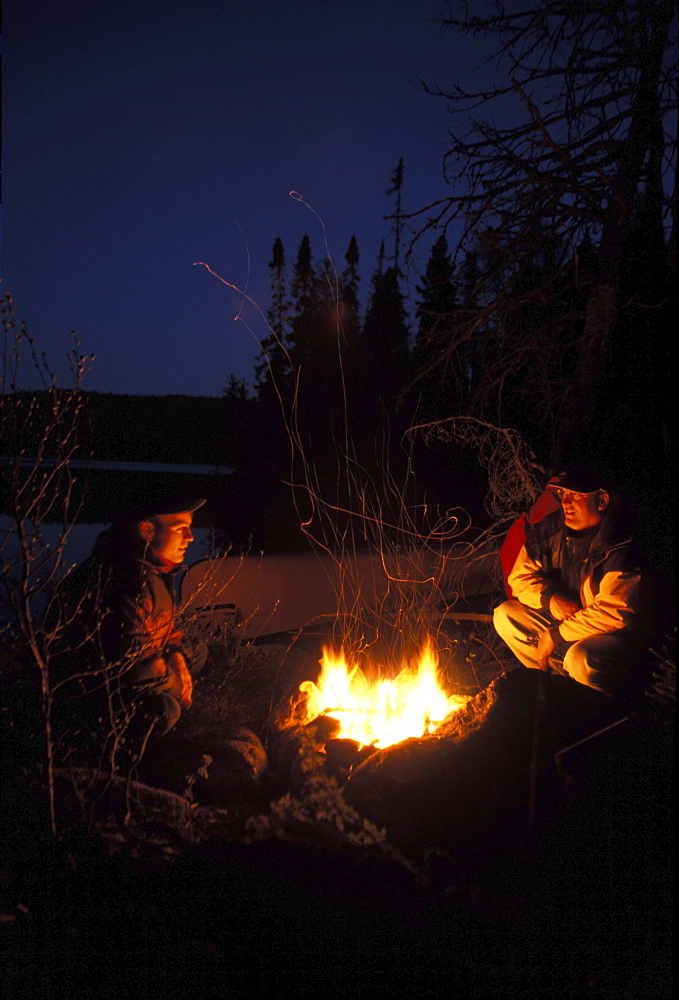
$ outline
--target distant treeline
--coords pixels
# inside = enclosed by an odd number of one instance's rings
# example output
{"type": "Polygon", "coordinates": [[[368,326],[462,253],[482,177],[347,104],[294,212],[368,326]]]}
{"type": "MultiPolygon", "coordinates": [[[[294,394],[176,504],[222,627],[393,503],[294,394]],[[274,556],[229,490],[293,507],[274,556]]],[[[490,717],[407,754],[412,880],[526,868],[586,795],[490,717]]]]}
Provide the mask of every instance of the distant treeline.
{"type": "MultiPolygon", "coordinates": [[[[223,462],[223,443],[221,436],[224,420],[224,401],[218,397],[196,397],[180,395],[146,396],[82,391],[78,430],[79,446],[74,458],[113,461],[215,465],[223,462]]],[[[45,427],[49,427],[52,420],[53,398],[49,392],[19,393],[3,397],[3,406],[12,411],[22,423],[21,448],[25,455],[36,454],[45,427]]],[[[9,441],[0,445],[3,454],[9,445],[9,441]]]]}
{"type": "MultiPolygon", "coordinates": [[[[145,396],[90,392],[80,392],[79,414],[75,423],[77,445],[69,454],[80,462],[86,460],[224,466],[225,401],[219,398],[175,395],[145,396]]],[[[203,495],[212,498],[215,512],[222,506],[219,497],[226,488],[227,476],[221,475],[191,475],[75,468],[74,508],[79,507],[78,520],[89,523],[106,523],[123,511],[148,499],[168,493],[203,495]]],[[[0,444],[0,452],[9,459],[20,453],[26,458],[37,455],[45,436],[44,429],[54,422],[54,397],[48,392],[8,394],[2,398],[5,437],[0,444]]],[[[9,513],[8,474],[3,470],[1,513],[9,513]]],[[[43,453],[48,460],[56,457],[57,445],[50,441],[43,453]]]]}
{"type": "Polygon", "coordinates": [[[87,392],[86,397],[85,418],[91,422],[93,457],[99,460],[217,465],[223,462],[223,445],[224,401],[217,397],[198,397],[179,395],[150,396],[87,392]]]}

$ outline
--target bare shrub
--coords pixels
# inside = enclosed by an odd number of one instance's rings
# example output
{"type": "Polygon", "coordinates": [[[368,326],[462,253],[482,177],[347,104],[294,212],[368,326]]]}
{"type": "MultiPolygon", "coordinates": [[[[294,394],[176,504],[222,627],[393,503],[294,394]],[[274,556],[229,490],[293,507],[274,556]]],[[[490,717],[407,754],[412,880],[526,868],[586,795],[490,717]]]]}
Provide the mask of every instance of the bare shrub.
{"type": "Polygon", "coordinates": [[[23,325],[17,326],[12,299],[6,295],[2,301],[3,344],[0,383],[0,438],[2,442],[3,486],[2,510],[9,523],[0,536],[0,602],[2,638],[37,672],[43,733],[44,760],[51,828],[56,833],[54,788],[55,738],[53,730],[53,710],[56,688],[51,668],[54,650],[68,619],[60,583],[68,569],[64,562],[64,550],[84,498],[71,464],[74,457],[89,459],[90,452],[82,382],[94,358],[82,354],[77,336],[73,335],[73,346],[66,356],[69,367],[69,386],[59,386],[56,374],[23,325]],[[43,536],[46,523],[57,524],[57,538],[49,544],[43,536]],[[31,375],[40,388],[24,388],[31,375]]]}

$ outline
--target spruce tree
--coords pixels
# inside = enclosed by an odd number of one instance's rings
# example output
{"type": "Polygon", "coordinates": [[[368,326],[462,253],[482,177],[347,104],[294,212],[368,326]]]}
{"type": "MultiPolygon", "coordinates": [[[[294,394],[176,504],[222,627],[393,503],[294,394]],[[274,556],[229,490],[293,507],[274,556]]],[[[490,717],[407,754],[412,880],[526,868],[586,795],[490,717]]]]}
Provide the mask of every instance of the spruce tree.
{"type": "Polygon", "coordinates": [[[395,267],[389,267],[384,272],[376,271],[373,277],[373,288],[369,307],[367,311],[362,337],[362,355],[374,376],[378,395],[392,407],[401,391],[406,387],[410,372],[409,330],[404,300],[395,267]]]}
{"type": "Polygon", "coordinates": [[[360,257],[359,250],[355,235],[352,235],[345,256],[345,268],[342,273],[340,281],[340,319],[342,326],[344,343],[350,348],[355,345],[359,334],[360,315],[359,292],[360,277],[358,267],[360,257]]]}
{"type": "Polygon", "coordinates": [[[255,365],[256,383],[259,394],[266,394],[272,391],[283,393],[290,373],[290,368],[287,353],[290,304],[287,294],[287,279],[284,248],[280,238],[276,238],[272,251],[272,258],[269,264],[271,283],[271,303],[266,315],[271,333],[260,342],[261,352],[255,365]]]}
{"type": "Polygon", "coordinates": [[[409,334],[403,297],[395,268],[382,269],[381,256],[372,280],[372,292],[357,353],[357,361],[352,394],[351,423],[355,442],[361,454],[369,456],[379,441],[387,437],[393,442],[399,442],[409,422],[409,410],[402,403],[401,394],[407,387],[412,375],[410,361],[409,334]]]}
{"type": "Polygon", "coordinates": [[[307,363],[314,352],[315,328],[318,317],[319,295],[319,281],[313,266],[313,260],[309,236],[305,233],[301,241],[293,271],[291,284],[292,312],[290,331],[291,358],[295,369],[307,363]]]}
{"type": "Polygon", "coordinates": [[[337,281],[332,260],[323,260],[318,269],[314,268],[309,238],[306,233],[301,242],[291,284],[293,307],[290,338],[295,392],[294,424],[299,436],[299,444],[309,462],[313,462],[317,473],[327,461],[337,435],[341,433],[344,421],[343,386],[340,356],[343,345],[337,297],[337,281]]]}
{"type": "Polygon", "coordinates": [[[395,194],[395,210],[393,216],[394,223],[392,231],[394,236],[394,246],[393,265],[396,273],[400,278],[400,253],[402,237],[403,214],[402,195],[402,190],[404,178],[404,163],[402,156],[391,176],[391,185],[387,192],[388,195],[395,194]]]}
{"type": "Polygon", "coordinates": [[[414,391],[418,401],[418,419],[425,420],[449,416],[452,403],[460,384],[466,382],[466,373],[442,368],[437,364],[441,341],[445,341],[448,335],[448,328],[458,303],[457,289],[446,237],[442,234],[434,244],[426,266],[423,284],[416,289],[420,297],[417,305],[418,325],[413,353],[414,391]],[[453,381],[458,383],[457,388],[450,385],[453,381]]]}

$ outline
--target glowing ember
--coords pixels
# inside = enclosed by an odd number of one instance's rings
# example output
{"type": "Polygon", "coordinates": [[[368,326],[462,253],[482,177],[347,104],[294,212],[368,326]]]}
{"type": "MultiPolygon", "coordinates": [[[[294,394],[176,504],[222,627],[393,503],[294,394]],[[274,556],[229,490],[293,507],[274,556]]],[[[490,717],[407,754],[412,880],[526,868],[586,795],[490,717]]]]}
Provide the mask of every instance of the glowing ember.
{"type": "Polygon", "coordinates": [[[388,746],[413,736],[421,736],[434,730],[448,714],[462,707],[469,699],[463,696],[447,696],[439,684],[437,659],[428,644],[423,650],[416,666],[406,664],[395,679],[370,681],[357,665],[349,666],[341,653],[337,654],[324,648],[321,673],[318,682],[304,681],[299,688],[307,697],[307,722],[321,715],[330,715],[342,723],[338,737],[353,739],[363,745],[388,746]]]}

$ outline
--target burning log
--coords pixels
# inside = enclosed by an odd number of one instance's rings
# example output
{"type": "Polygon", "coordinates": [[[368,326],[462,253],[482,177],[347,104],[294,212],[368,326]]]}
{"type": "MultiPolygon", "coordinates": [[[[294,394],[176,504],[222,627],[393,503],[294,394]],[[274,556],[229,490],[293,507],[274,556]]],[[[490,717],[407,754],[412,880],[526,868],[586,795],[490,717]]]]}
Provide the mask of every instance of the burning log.
{"type": "Polygon", "coordinates": [[[334,739],[327,742],[325,750],[330,766],[333,771],[349,772],[353,768],[358,766],[365,760],[377,752],[377,748],[372,746],[362,746],[357,740],[345,739],[334,739]]]}
{"type": "Polygon", "coordinates": [[[339,732],[340,722],[328,716],[318,716],[306,725],[294,725],[282,730],[273,730],[269,758],[272,769],[281,777],[286,778],[292,774],[300,757],[305,755],[322,753],[327,742],[339,732]]]}
{"type": "Polygon", "coordinates": [[[351,770],[374,753],[376,748],[362,746],[358,741],[337,736],[341,728],[340,721],[328,715],[320,715],[304,726],[294,726],[280,732],[274,737],[269,753],[271,767],[278,775],[287,780],[295,791],[299,791],[311,774],[323,774],[336,777],[341,782],[345,781],[351,770]]]}

